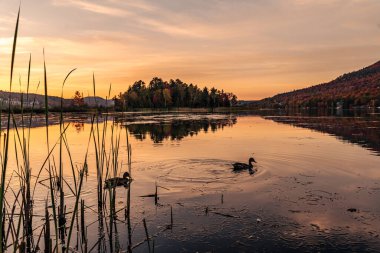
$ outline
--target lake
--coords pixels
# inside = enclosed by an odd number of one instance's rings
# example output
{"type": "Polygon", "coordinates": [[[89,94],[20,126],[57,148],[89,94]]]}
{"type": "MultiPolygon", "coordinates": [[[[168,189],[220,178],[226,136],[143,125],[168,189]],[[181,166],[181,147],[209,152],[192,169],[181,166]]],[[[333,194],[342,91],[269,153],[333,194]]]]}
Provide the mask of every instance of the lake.
{"type": "MultiPolygon", "coordinates": [[[[104,153],[107,161],[118,165],[116,172],[109,172],[109,176],[121,176],[128,168],[127,138],[132,148],[131,176],[133,180],[128,187],[119,187],[110,195],[109,190],[104,189],[104,214],[99,217],[98,204],[96,157],[93,143],[91,115],[64,115],[67,126],[65,134],[71,157],[72,167],[66,147],[63,152],[63,174],[66,181],[63,185],[68,225],[75,205],[74,184],[73,170],[78,171],[82,168],[87,151],[88,171],[84,177],[80,198],[84,200],[83,210],[88,252],[116,252],[120,251],[153,252],[248,252],[261,251],[277,252],[296,251],[330,252],[347,251],[380,251],[380,118],[378,114],[354,116],[336,116],[272,115],[268,113],[264,116],[251,113],[230,114],[182,113],[128,113],[100,117],[99,130],[107,129],[104,153]],[[231,163],[240,162],[247,163],[250,157],[255,157],[254,174],[246,170],[234,172],[231,163]],[[118,155],[113,154],[112,144],[119,141],[118,155]],[[109,203],[114,196],[115,210],[110,215],[109,203]]],[[[43,226],[46,200],[50,202],[49,177],[46,168],[47,147],[44,118],[36,119],[30,131],[30,163],[34,177],[42,167],[35,190],[33,210],[34,244],[36,244],[43,226]]],[[[12,191],[8,189],[6,197],[11,207],[20,184],[15,171],[21,153],[16,153],[12,139],[7,180],[12,191]]],[[[58,169],[60,128],[57,117],[53,115],[49,127],[49,147],[55,147],[50,158],[51,166],[58,169]]],[[[81,221],[76,221],[70,246],[84,252],[82,237],[77,227],[81,221]]],[[[17,136],[14,127],[10,132],[10,136],[17,136]]],[[[55,196],[58,205],[58,191],[55,196]]],[[[41,238],[40,248],[44,248],[41,238]]],[[[36,181],[32,175],[32,184],[36,181]]]]}

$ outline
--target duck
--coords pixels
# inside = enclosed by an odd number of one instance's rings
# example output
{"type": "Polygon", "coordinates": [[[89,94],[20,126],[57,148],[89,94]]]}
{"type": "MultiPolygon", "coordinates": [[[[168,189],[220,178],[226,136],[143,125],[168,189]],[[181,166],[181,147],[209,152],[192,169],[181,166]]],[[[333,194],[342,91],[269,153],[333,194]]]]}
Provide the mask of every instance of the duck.
{"type": "Polygon", "coordinates": [[[233,170],[236,171],[246,170],[253,171],[253,167],[252,163],[257,163],[255,159],[252,156],[250,159],[249,157],[248,164],[242,163],[236,163],[232,164],[233,166],[233,170]]]}
{"type": "Polygon", "coordinates": [[[118,177],[110,178],[106,180],[105,179],[105,183],[104,188],[107,189],[114,188],[120,186],[128,187],[132,179],[130,176],[131,175],[127,172],[125,172],[122,178],[118,177]]]}

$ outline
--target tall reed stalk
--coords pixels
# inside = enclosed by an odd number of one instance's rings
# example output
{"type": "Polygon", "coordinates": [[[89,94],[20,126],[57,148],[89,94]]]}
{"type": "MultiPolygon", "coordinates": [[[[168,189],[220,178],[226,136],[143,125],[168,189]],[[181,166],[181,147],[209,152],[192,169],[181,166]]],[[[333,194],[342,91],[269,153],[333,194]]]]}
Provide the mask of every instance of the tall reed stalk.
{"type": "Polygon", "coordinates": [[[5,180],[7,171],[8,161],[8,157],[9,135],[10,126],[11,110],[11,95],[13,75],[15,56],[17,41],[18,30],[20,13],[20,9],[19,7],[17,18],[15,30],[14,34],[12,54],[11,62],[10,79],[10,91],[8,101],[8,119],[5,139],[4,141],[5,143],[3,155],[1,176],[0,195],[0,249],[0,253],[4,252],[4,239],[3,241],[4,235],[3,233],[4,229],[4,220],[1,218],[5,216],[3,212],[4,208],[5,188],[5,180]]]}
{"type": "MultiPolygon", "coordinates": [[[[66,134],[69,124],[64,121],[64,104],[63,93],[66,82],[75,69],[71,70],[64,79],[61,90],[59,122],[59,134],[55,143],[51,143],[52,137],[49,132],[51,114],[49,110],[48,83],[47,69],[44,49],[43,54],[44,115],[47,153],[41,166],[34,176],[32,172],[31,159],[31,131],[36,100],[35,96],[28,115],[24,103],[30,104],[29,92],[30,88],[32,58],[30,54],[28,64],[26,96],[21,91],[21,76],[20,80],[21,108],[21,126],[19,126],[19,117],[12,112],[12,85],[20,15],[19,7],[14,35],[12,52],[6,127],[5,132],[1,128],[3,123],[1,119],[3,104],[0,104],[0,162],[1,166],[0,199],[0,253],[6,252],[10,250],[29,253],[40,252],[40,240],[44,243],[44,253],[79,251],[78,242],[76,247],[71,244],[75,239],[75,225],[77,233],[77,241],[81,242],[80,250],[86,253],[88,249],[88,241],[85,222],[86,208],[82,195],[85,182],[84,178],[89,169],[88,159],[89,147],[93,143],[95,156],[95,165],[97,180],[97,191],[99,234],[98,252],[104,252],[106,247],[103,224],[108,225],[105,221],[109,217],[109,233],[110,251],[120,252],[120,246],[118,235],[116,203],[116,189],[104,190],[103,185],[104,180],[119,175],[123,165],[120,157],[121,139],[121,128],[113,121],[110,126],[107,112],[102,120],[98,108],[91,118],[91,129],[89,134],[86,153],[81,167],[75,167],[71,154],[69,142],[66,134]],[[47,174],[48,190],[45,201],[44,213],[39,215],[42,220],[39,226],[33,228],[35,219],[34,208],[34,199],[39,179],[47,174]],[[13,138],[16,167],[15,173],[18,177],[20,187],[18,191],[10,186],[11,180],[6,184],[10,153],[9,148],[11,138],[13,138]],[[64,176],[71,172],[64,169],[71,167],[72,184],[68,183],[64,176]],[[71,202],[65,198],[65,192],[71,192],[75,199],[71,202]],[[109,216],[107,216],[107,196],[109,200],[109,216]],[[13,204],[4,196],[10,194],[13,204]],[[58,152],[57,164],[53,153],[58,152]],[[12,126],[14,131],[10,131],[12,126]]],[[[128,251],[132,252],[132,235],[130,211],[131,207],[131,190],[129,186],[127,197],[127,206],[126,211],[128,222],[128,251]]],[[[127,154],[128,158],[128,170],[131,176],[131,159],[132,151],[128,136],[128,130],[126,129],[127,154]]],[[[95,98],[95,77],[93,73],[93,86],[95,98]]],[[[107,101],[111,91],[110,85],[107,101]]],[[[37,91],[40,83],[37,83],[37,91]]]]}

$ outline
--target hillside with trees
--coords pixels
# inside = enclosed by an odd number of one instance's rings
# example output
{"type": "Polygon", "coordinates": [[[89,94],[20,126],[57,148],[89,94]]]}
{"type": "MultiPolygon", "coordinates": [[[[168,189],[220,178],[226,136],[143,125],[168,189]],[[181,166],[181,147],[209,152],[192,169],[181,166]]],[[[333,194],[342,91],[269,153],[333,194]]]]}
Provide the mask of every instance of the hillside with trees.
{"type": "Polygon", "coordinates": [[[208,107],[212,108],[219,107],[229,107],[235,105],[237,102],[237,98],[234,94],[218,90],[214,87],[209,90],[206,86],[202,89],[197,86],[197,85],[185,83],[178,79],[174,80],[172,78],[169,82],[161,80],[161,78],[155,77],[147,84],[141,80],[137,81],[124,92],[114,97],[116,111],[131,108],[160,108],[183,107],[199,108],[200,107],[208,107]]]}
{"type": "Polygon", "coordinates": [[[263,99],[254,105],[259,107],[274,108],[281,108],[302,107],[306,108],[327,107],[340,107],[344,108],[361,107],[380,107],[380,61],[370,66],[360,70],[345,74],[330,82],[317,85],[310,87],[276,95],[270,98],[263,99]]]}

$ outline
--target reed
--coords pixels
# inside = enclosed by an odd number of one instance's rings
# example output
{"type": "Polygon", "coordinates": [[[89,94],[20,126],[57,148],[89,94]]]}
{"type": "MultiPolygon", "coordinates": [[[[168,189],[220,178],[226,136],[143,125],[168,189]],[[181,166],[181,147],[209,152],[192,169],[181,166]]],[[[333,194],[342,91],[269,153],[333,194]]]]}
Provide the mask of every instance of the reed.
{"type": "Polygon", "coordinates": [[[81,217],[80,221],[81,237],[82,252],[88,253],[88,245],[87,233],[85,223],[85,202],[82,198],[81,203],[81,210],[80,208],[81,213],[80,217],[81,217]]]}
{"type": "Polygon", "coordinates": [[[128,247],[127,249],[129,253],[133,252],[132,251],[132,234],[131,219],[130,215],[131,209],[131,186],[132,182],[131,182],[127,192],[127,206],[126,211],[127,221],[127,225],[128,243],[128,247]]]}
{"type": "MultiPolygon", "coordinates": [[[[0,217],[4,217],[4,213],[3,212],[4,208],[5,188],[5,181],[8,163],[8,158],[9,136],[10,125],[11,111],[11,92],[10,92],[8,100],[8,119],[6,133],[4,143],[5,143],[4,148],[2,163],[1,179],[0,192],[0,217]]],[[[20,8],[19,8],[17,16],[16,26],[15,29],[13,43],[11,63],[10,76],[10,84],[9,86],[11,91],[12,89],[13,72],[14,68],[15,56],[17,41],[18,30],[20,13],[20,8]]],[[[4,243],[3,239],[4,235],[3,233],[4,229],[4,219],[0,218],[0,253],[4,253],[4,243]]]]}
{"type": "Polygon", "coordinates": [[[47,253],[51,253],[52,251],[52,241],[50,235],[51,237],[50,230],[50,216],[47,205],[46,203],[45,208],[45,218],[44,235],[44,242],[45,248],[44,252],[47,253]]]}
{"type": "MultiPolygon", "coordinates": [[[[99,241],[89,249],[98,248],[99,253],[106,251],[103,224],[109,224],[108,237],[111,252],[120,252],[120,245],[118,235],[116,200],[117,189],[104,190],[103,183],[106,179],[118,176],[124,168],[120,153],[122,142],[126,142],[127,152],[127,169],[132,177],[132,148],[128,138],[128,129],[125,128],[126,139],[122,139],[122,128],[117,125],[115,121],[109,121],[107,112],[103,117],[98,110],[91,117],[91,129],[88,137],[87,148],[80,166],[75,167],[71,151],[68,137],[66,133],[70,124],[65,121],[63,109],[63,92],[69,78],[76,69],[69,71],[63,81],[61,88],[59,123],[59,136],[53,136],[49,131],[51,115],[49,108],[47,64],[45,58],[45,49],[43,53],[44,124],[46,139],[46,151],[41,166],[36,171],[32,170],[31,161],[31,139],[36,99],[30,97],[32,56],[29,56],[27,71],[26,94],[21,93],[21,114],[17,115],[13,113],[11,105],[11,96],[16,49],[20,15],[19,7],[14,35],[11,63],[9,94],[7,109],[7,118],[5,131],[1,130],[4,123],[0,120],[0,161],[1,165],[0,204],[0,253],[11,251],[31,253],[42,251],[46,253],[59,252],[88,252],[88,237],[86,223],[86,216],[88,211],[82,196],[86,176],[89,170],[95,170],[97,178],[97,189],[99,236],[99,241]],[[35,194],[39,184],[42,188],[42,182],[46,182],[47,192],[44,202],[43,214],[34,214],[35,194]],[[13,174],[10,178],[7,186],[7,173],[9,168],[10,149],[13,143],[16,158],[14,174],[19,180],[19,189],[13,189],[13,185],[9,187],[13,174]],[[94,168],[89,168],[88,157],[90,146],[94,148],[95,164],[94,168]],[[25,100],[29,105],[31,98],[33,102],[29,112],[23,105],[25,100]],[[71,171],[72,183],[65,177],[71,171]],[[74,200],[68,200],[66,193],[72,194],[74,200]],[[75,238],[75,231],[77,231],[77,245],[73,247],[75,238]],[[8,195],[12,197],[13,203],[8,199],[8,195]],[[58,160],[53,156],[58,153],[58,160]],[[109,222],[104,222],[107,218],[109,222]]],[[[128,243],[128,252],[132,252],[131,197],[131,182],[127,192],[126,217],[127,221],[128,243]]],[[[95,73],[92,75],[93,82],[94,96],[96,95],[95,73]]],[[[155,199],[156,205],[158,198],[158,188],[156,183],[155,199]]],[[[144,222],[148,243],[150,244],[145,218],[144,222]]],[[[2,111],[3,104],[0,104],[0,119],[2,111]]],[[[40,81],[36,86],[36,92],[39,88],[40,81]]],[[[22,83],[20,77],[20,91],[22,83]]],[[[111,85],[108,96],[110,98],[111,85]]]]}
{"type": "Polygon", "coordinates": [[[143,222],[144,228],[146,236],[146,238],[148,246],[148,251],[151,252],[150,239],[148,231],[146,221],[144,217],[143,222]]]}
{"type": "Polygon", "coordinates": [[[170,227],[172,230],[173,226],[173,209],[171,204],[170,206],[170,219],[171,217],[170,222],[171,220],[170,227]]]}
{"type": "Polygon", "coordinates": [[[155,195],[154,193],[155,205],[159,204],[158,203],[158,189],[157,182],[155,182],[155,195]]]}
{"type": "MultiPolygon", "coordinates": [[[[33,233],[32,225],[33,219],[33,214],[31,196],[31,187],[30,183],[31,179],[31,170],[29,161],[30,159],[29,151],[30,145],[30,132],[32,116],[34,114],[30,114],[30,121],[28,135],[28,141],[26,144],[25,138],[23,138],[24,142],[24,161],[25,177],[24,179],[25,183],[25,187],[22,189],[26,189],[23,194],[24,198],[25,218],[25,224],[24,235],[27,239],[26,248],[27,253],[29,253],[32,251],[33,233]]],[[[31,59],[31,55],[30,55],[28,67],[27,93],[27,100],[29,103],[29,95],[30,79],[31,59]]],[[[34,101],[32,107],[31,113],[33,113],[34,101]]]]}
{"type": "MultiPolygon", "coordinates": [[[[68,78],[76,69],[72,69],[66,76],[63,82],[61,90],[60,109],[61,109],[60,114],[60,118],[59,122],[60,130],[59,153],[59,175],[58,179],[59,196],[60,202],[58,214],[59,218],[58,219],[59,232],[59,236],[61,240],[61,244],[64,245],[65,243],[66,221],[65,212],[66,207],[65,206],[64,196],[65,196],[64,192],[63,181],[63,159],[62,155],[63,151],[63,141],[64,136],[63,133],[64,126],[63,111],[63,90],[66,82],[68,78]]],[[[71,156],[69,156],[69,157],[71,161],[71,156]]],[[[74,181],[75,183],[75,178],[74,176],[74,181]]],[[[73,175],[75,176],[75,172],[73,175]]],[[[71,163],[72,165],[72,160],[71,163]]]]}
{"type": "MultiPolygon", "coordinates": [[[[69,230],[67,242],[67,247],[65,247],[69,250],[71,237],[74,225],[75,218],[78,213],[78,208],[80,196],[81,191],[83,183],[84,173],[85,170],[83,168],[80,172],[79,179],[80,180],[78,188],[78,193],[76,197],[74,209],[70,225],[69,230]]],[[[85,167],[87,166],[86,162],[83,167],[85,167]]]]}
{"type": "MultiPolygon", "coordinates": [[[[14,251],[21,248],[21,252],[35,252],[38,246],[35,246],[33,240],[33,198],[35,188],[31,192],[31,181],[32,173],[30,165],[30,131],[32,124],[33,111],[35,103],[35,97],[31,109],[27,128],[26,130],[24,107],[24,94],[21,92],[21,131],[17,126],[17,122],[15,116],[12,112],[11,102],[13,74],[18,31],[20,15],[20,8],[19,8],[14,36],[11,65],[10,84],[10,91],[8,101],[7,123],[5,133],[0,128],[0,139],[4,135],[2,146],[1,161],[2,170],[1,170],[0,201],[0,216],[5,218],[0,219],[0,236],[1,240],[0,247],[0,252],[4,252],[7,247],[9,236],[11,234],[14,247],[14,251]],[[18,221],[13,219],[16,203],[14,205],[10,214],[6,212],[6,208],[4,205],[6,199],[5,195],[7,191],[5,184],[8,166],[11,122],[13,123],[14,133],[14,143],[16,159],[17,174],[20,180],[20,190],[16,199],[19,206],[20,213],[18,215],[18,221]],[[6,215],[10,216],[7,225],[5,220],[6,215]],[[22,201],[17,200],[21,192],[22,201]],[[8,232],[4,235],[6,224],[8,232]],[[20,234],[22,234],[20,244],[19,242],[20,234]]],[[[47,157],[36,178],[35,187],[46,162],[48,163],[50,190],[50,197],[52,201],[53,217],[55,224],[55,228],[57,228],[56,222],[58,217],[55,214],[55,197],[53,185],[57,183],[53,182],[52,169],[50,162],[50,156],[55,146],[51,150],[49,146],[49,132],[48,134],[49,118],[47,88],[47,82],[46,63],[44,60],[44,77],[45,101],[46,138],[48,153],[47,157]]],[[[44,230],[45,244],[45,252],[51,252],[51,235],[48,206],[46,205],[46,213],[44,230]]],[[[30,54],[28,66],[26,99],[29,104],[29,96],[31,69],[31,56],[30,54]]],[[[63,196],[62,156],[60,156],[60,175],[58,183],[61,190],[61,196],[63,196]]],[[[60,154],[62,150],[62,138],[65,131],[61,120],[60,154]]],[[[64,213],[63,197],[60,202],[60,214],[64,213]]],[[[66,77],[64,83],[72,72],[72,70],[66,77]]],[[[36,87],[38,91],[39,83],[36,87]]]]}

